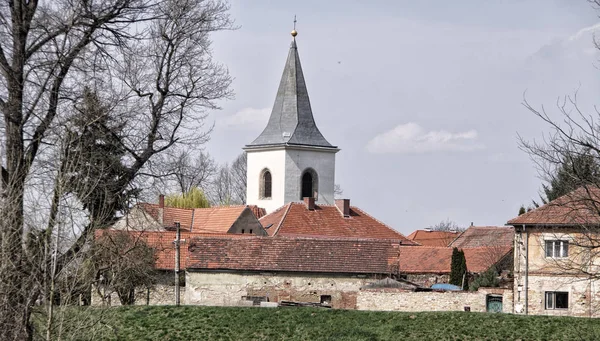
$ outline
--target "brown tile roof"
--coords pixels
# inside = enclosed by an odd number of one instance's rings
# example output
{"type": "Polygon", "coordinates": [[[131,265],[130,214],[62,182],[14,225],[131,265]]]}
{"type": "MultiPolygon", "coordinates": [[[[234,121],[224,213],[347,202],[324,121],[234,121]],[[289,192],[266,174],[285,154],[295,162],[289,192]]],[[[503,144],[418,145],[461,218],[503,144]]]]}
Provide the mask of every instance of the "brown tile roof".
{"type": "Polygon", "coordinates": [[[507,225],[564,225],[568,226],[587,225],[600,225],[600,188],[592,186],[585,186],[577,189],[548,203],[508,221],[507,225]]]}
{"type": "Polygon", "coordinates": [[[298,236],[364,238],[402,240],[405,245],[416,245],[400,233],[369,215],[355,206],[350,206],[350,216],[345,218],[336,205],[315,205],[315,210],[309,210],[304,203],[289,203],[274,212],[260,219],[261,225],[266,226],[274,224],[267,230],[270,236],[298,236]]]}
{"type": "MultiPolygon", "coordinates": [[[[450,273],[451,269],[451,260],[453,248],[449,247],[433,247],[423,246],[421,247],[401,247],[399,253],[399,268],[401,272],[408,273],[419,273],[423,274],[432,273],[450,273]]],[[[498,262],[513,249],[502,245],[501,247],[485,247],[467,248],[463,249],[467,263],[467,268],[469,272],[474,272],[479,273],[485,271],[498,262]]]]}
{"type": "Polygon", "coordinates": [[[444,247],[449,245],[459,234],[458,232],[444,231],[417,230],[416,230],[407,237],[408,239],[418,243],[424,246],[433,246],[444,247]]]}
{"type": "MultiPolygon", "coordinates": [[[[244,210],[247,206],[255,214],[264,214],[264,209],[253,205],[233,205],[231,206],[218,206],[207,208],[185,209],[169,207],[164,208],[163,226],[169,229],[173,228],[176,222],[180,222],[182,229],[189,231],[201,233],[226,233],[244,210]]],[[[159,217],[159,206],[156,204],[143,203],[138,205],[147,212],[152,217],[158,221],[159,217]]]]}
{"type": "Polygon", "coordinates": [[[463,248],[503,246],[512,247],[514,238],[514,230],[512,227],[496,226],[471,226],[466,230],[464,231],[453,241],[448,245],[451,247],[463,248]]]}
{"type": "MultiPolygon", "coordinates": [[[[154,248],[155,252],[155,265],[156,269],[165,270],[174,270],[175,266],[175,251],[174,242],[177,233],[170,231],[132,231],[110,230],[98,230],[94,233],[96,238],[109,237],[114,234],[127,233],[132,237],[134,241],[144,241],[150,247],[154,248]]],[[[188,249],[190,241],[194,238],[200,238],[217,237],[221,239],[231,239],[252,238],[252,235],[228,234],[200,233],[185,232],[181,232],[181,239],[184,240],[181,244],[180,251],[180,268],[183,270],[187,268],[188,260],[188,249]]]]}
{"type": "Polygon", "coordinates": [[[398,246],[391,241],[350,239],[346,238],[264,237],[255,237],[237,238],[239,239],[209,237],[195,238],[190,242],[189,253],[189,268],[198,269],[240,270],[253,271],[279,271],[302,272],[335,273],[357,273],[384,274],[390,272],[390,266],[394,261],[398,246]]]}

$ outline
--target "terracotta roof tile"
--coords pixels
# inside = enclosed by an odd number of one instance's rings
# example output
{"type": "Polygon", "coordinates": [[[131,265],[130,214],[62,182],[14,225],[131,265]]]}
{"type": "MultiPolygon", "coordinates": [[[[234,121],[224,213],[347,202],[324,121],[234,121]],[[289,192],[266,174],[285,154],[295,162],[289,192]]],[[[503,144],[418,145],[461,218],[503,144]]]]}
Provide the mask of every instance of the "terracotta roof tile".
{"type": "MultiPolygon", "coordinates": [[[[204,233],[226,233],[241,214],[247,206],[255,214],[264,214],[264,209],[253,205],[233,205],[231,206],[218,206],[207,208],[186,209],[169,207],[165,207],[163,213],[163,226],[168,229],[173,229],[176,222],[180,222],[182,230],[204,233]]],[[[160,209],[157,204],[142,203],[139,206],[152,216],[158,222],[160,209]]]]}
{"type": "MultiPolygon", "coordinates": [[[[175,266],[175,252],[174,241],[177,233],[170,231],[131,231],[109,230],[97,230],[95,234],[96,239],[108,234],[127,233],[137,240],[142,240],[150,247],[154,248],[155,252],[155,268],[163,270],[174,270],[175,266]]],[[[183,270],[187,268],[188,260],[188,248],[190,241],[194,238],[208,238],[231,239],[251,238],[252,236],[248,235],[232,234],[199,233],[187,232],[181,232],[181,239],[185,241],[181,243],[180,252],[180,268],[183,270]]]]}
{"type": "Polygon", "coordinates": [[[250,237],[241,239],[221,238],[195,238],[191,241],[189,251],[189,268],[200,269],[212,269],[258,271],[288,271],[340,273],[358,273],[381,274],[390,273],[390,264],[394,264],[394,258],[397,253],[398,245],[390,241],[335,238],[250,237]]]}
{"type": "Polygon", "coordinates": [[[345,218],[336,205],[315,205],[315,210],[309,210],[304,203],[290,203],[259,220],[263,226],[274,225],[267,230],[270,236],[290,236],[337,237],[403,240],[405,245],[416,245],[400,233],[369,215],[355,206],[350,206],[350,216],[345,218]]]}
{"type": "MultiPolygon", "coordinates": [[[[401,272],[408,273],[437,273],[441,274],[446,273],[450,273],[453,248],[449,247],[434,247],[422,246],[420,247],[401,247],[399,253],[399,267],[401,272]]],[[[498,262],[513,249],[502,245],[501,247],[488,247],[466,248],[463,249],[467,263],[467,267],[468,271],[477,273],[485,271],[498,262]]]]}
{"type": "Polygon", "coordinates": [[[471,226],[457,237],[449,246],[452,247],[462,248],[503,246],[512,247],[514,238],[514,229],[511,227],[499,226],[471,226]]]}
{"type": "Polygon", "coordinates": [[[406,238],[420,244],[424,246],[437,246],[441,247],[448,246],[459,234],[458,232],[442,231],[416,230],[406,238]]]}
{"type": "Polygon", "coordinates": [[[508,221],[507,225],[565,225],[569,226],[586,225],[600,225],[600,188],[592,186],[585,186],[577,189],[548,203],[508,221]]]}

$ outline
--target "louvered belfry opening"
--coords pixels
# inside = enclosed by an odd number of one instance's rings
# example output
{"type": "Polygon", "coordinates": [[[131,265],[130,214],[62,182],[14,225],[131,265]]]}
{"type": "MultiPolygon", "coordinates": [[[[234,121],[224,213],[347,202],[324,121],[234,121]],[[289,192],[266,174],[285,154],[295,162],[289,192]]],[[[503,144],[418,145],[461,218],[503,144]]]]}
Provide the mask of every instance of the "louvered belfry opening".
{"type": "Polygon", "coordinates": [[[306,171],[302,177],[302,198],[308,197],[312,197],[314,196],[313,191],[313,178],[311,173],[306,171]]]}
{"type": "Polygon", "coordinates": [[[265,171],[263,175],[263,197],[266,198],[271,198],[272,194],[272,179],[271,174],[269,171],[265,171]]]}

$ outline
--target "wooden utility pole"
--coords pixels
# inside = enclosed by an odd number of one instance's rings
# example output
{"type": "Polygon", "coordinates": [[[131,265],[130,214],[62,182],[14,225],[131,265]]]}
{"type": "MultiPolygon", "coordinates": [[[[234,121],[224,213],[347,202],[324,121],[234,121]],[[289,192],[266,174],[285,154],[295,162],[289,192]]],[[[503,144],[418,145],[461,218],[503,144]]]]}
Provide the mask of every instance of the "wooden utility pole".
{"type": "Polygon", "coordinates": [[[176,238],[174,242],[175,246],[175,305],[180,307],[180,273],[179,275],[180,269],[180,243],[181,239],[180,222],[175,222],[176,230],[176,238]]]}

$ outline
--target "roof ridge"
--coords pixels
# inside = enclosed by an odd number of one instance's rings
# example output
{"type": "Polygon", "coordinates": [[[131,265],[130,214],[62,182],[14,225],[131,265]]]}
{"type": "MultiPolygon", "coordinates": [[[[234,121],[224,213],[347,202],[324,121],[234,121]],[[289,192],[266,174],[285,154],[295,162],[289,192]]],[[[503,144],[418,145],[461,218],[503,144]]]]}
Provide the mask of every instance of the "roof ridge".
{"type": "Polygon", "coordinates": [[[291,203],[289,203],[288,202],[286,211],[283,215],[277,226],[276,230],[273,232],[272,236],[276,236],[279,231],[284,221],[288,214],[291,207],[291,203]]]}
{"type": "Polygon", "coordinates": [[[359,208],[355,206],[350,206],[351,209],[357,210],[361,212],[363,214],[367,216],[381,224],[388,229],[393,231],[401,236],[406,240],[413,242],[413,241],[408,239],[405,235],[394,229],[390,226],[386,224],[378,219],[372,216],[366,212],[359,208]]]}

